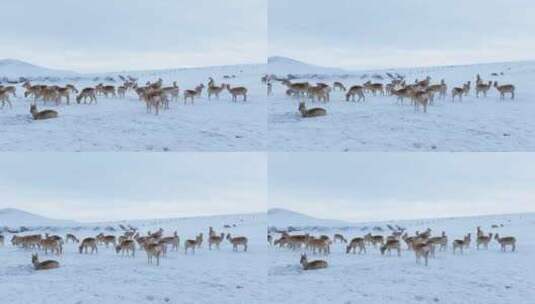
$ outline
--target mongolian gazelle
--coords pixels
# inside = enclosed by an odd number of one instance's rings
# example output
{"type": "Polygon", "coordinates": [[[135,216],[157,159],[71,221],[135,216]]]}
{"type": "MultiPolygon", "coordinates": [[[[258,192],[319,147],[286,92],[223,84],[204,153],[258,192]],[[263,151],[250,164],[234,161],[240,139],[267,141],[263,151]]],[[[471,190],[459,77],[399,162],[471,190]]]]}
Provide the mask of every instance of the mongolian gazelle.
{"type": "Polygon", "coordinates": [[[316,260],[309,262],[308,262],[306,254],[302,254],[301,256],[300,263],[303,267],[304,270],[311,270],[327,268],[328,267],[328,263],[326,261],[322,260],[316,260]]]}
{"type": "Polygon", "coordinates": [[[98,253],[97,242],[98,241],[94,238],[90,237],[83,239],[79,247],[79,252],[81,255],[83,251],[86,255],[88,252],[88,248],[91,248],[91,254],[93,254],[93,252],[98,253]]]}
{"type": "Polygon", "coordinates": [[[200,246],[200,244],[202,241],[202,236],[198,234],[195,240],[190,239],[186,240],[184,245],[185,249],[185,254],[187,254],[189,248],[190,249],[191,249],[193,254],[195,254],[195,249],[200,246]]]}
{"type": "Polygon", "coordinates": [[[209,236],[208,241],[209,250],[211,250],[213,244],[214,245],[215,245],[218,250],[220,249],[220,243],[223,241],[224,237],[224,233],[220,233],[222,234],[219,236],[214,234],[214,235],[209,236]]]}
{"type": "Polygon", "coordinates": [[[502,85],[498,85],[498,82],[496,81],[494,82],[494,86],[500,93],[500,99],[505,99],[505,95],[506,93],[510,93],[511,95],[511,99],[514,99],[515,97],[515,86],[510,84],[502,85]]]}
{"type": "Polygon", "coordinates": [[[306,109],[306,107],[304,102],[300,102],[298,110],[304,118],[311,117],[325,116],[327,113],[327,111],[326,110],[322,108],[318,108],[306,109]]]}
{"type": "Polygon", "coordinates": [[[495,239],[497,240],[501,247],[501,251],[505,252],[506,250],[507,245],[511,246],[513,253],[516,249],[516,238],[514,237],[500,237],[498,233],[495,235],[495,239]]]}
{"type": "Polygon", "coordinates": [[[354,85],[356,86],[352,86],[346,94],[346,101],[349,101],[351,97],[351,101],[355,102],[355,96],[356,94],[358,96],[358,100],[356,102],[360,102],[361,100],[365,101],[365,96],[363,92],[364,88],[362,86],[354,85]]]}
{"type": "Polygon", "coordinates": [[[355,238],[354,237],[346,248],[346,253],[348,254],[352,251],[354,255],[356,253],[356,249],[358,246],[359,250],[359,256],[362,252],[366,253],[365,241],[364,238],[358,237],[355,238]]]}
{"type": "Polygon", "coordinates": [[[61,267],[60,266],[59,262],[58,262],[54,260],[48,260],[41,262],[39,262],[38,256],[37,254],[33,254],[32,257],[32,263],[36,271],[37,270],[46,270],[53,269],[61,267]]]}
{"type": "Polygon", "coordinates": [[[116,252],[117,254],[121,253],[122,255],[123,256],[124,256],[126,252],[126,255],[129,256],[135,257],[135,243],[133,240],[127,239],[120,242],[120,244],[116,246],[116,252]]]}
{"type": "Polygon", "coordinates": [[[248,241],[247,237],[240,236],[236,237],[232,237],[230,233],[228,233],[226,238],[233,246],[233,251],[238,251],[240,245],[241,246],[242,246],[245,252],[247,252],[248,245],[248,241]]]}
{"type": "Polygon", "coordinates": [[[485,249],[488,249],[488,245],[492,239],[492,233],[487,234],[489,235],[484,235],[482,234],[478,236],[477,235],[476,243],[476,247],[478,251],[481,245],[483,245],[485,249]]]}
{"type": "Polygon", "coordinates": [[[398,256],[401,256],[401,245],[399,240],[393,239],[389,239],[384,245],[380,247],[381,254],[384,255],[386,251],[390,256],[392,250],[396,250],[398,256]]]}
{"type": "Polygon", "coordinates": [[[159,266],[160,255],[161,255],[163,250],[162,245],[161,245],[157,243],[149,243],[144,245],[144,249],[147,254],[147,258],[148,264],[152,264],[153,257],[157,258],[156,259],[156,265],[159,266]]]}
{"type": "Polygon", "coordinates": [[[232,96],[232,100],[236,102],[238,98],[238,96],[243,96],[243,100],[244,102],[247,101],[247,92],[248,92],[247,88],[243,87],[237,87],[231,88],[229,84],[227,84],[226,87],[229,92],[232,96]]]}
{"type": "Polygon", "coordinates": [[[39,111],[37,110],[37,106],[34,104],[33,103],[30,107],[30,113],[31,113],[34,120],[43,120],[47,119],[56,118],[58,117],[58,112],[53,110],[47,110],[39,111]]]}
{"type": "Polygon", "coordinates": [[[418,263],[420,263],[421,258],[423,257],[425,262],[425,266],[429,265],[428,264],[428,261],[429,255],[432,250],[432,245],[427,242],[421,242],[413,244],[412,248],[415,253],[416,261],[418,263]]]}

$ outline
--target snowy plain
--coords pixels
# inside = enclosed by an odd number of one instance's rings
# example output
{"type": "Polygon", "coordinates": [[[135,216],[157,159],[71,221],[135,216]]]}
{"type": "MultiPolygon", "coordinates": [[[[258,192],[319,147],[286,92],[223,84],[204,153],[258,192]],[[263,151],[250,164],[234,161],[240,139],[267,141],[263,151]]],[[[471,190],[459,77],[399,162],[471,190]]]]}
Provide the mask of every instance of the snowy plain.
{"type": "Polygon", "coordinates": [[[154,82],[161,78],[165,86],[171,86],[175,80],[180,88],[180,97],[178,102],[171,102],[169,110],[162,111],[159,116],[147,113],[144,105],[133,91],[129,91],[125,99],[98,97],[98,105],[76,104],[71,95],[71,104],[57,106],[50,102],[45,106],[41,100],[37,104],[39,110],[52,109],[59,112],[59,118],[42,121],[33,121],[29,112],[30,99],[23,97],[24,91],[21,84],[17,85],[17,97],[12,98],[13,110],[6,107],[0,110],[0,151],[59,151],[63,152],[92,151],[108,152],[115,151],[261,151],[266,149],[267,113],[264,90],[260,79],[265,72],[266,64],[258,64],[146,71],[131,71],[97,74],[75,74],[64,71],[56,71],[10,60],[4,62],[4,68],[0,63],[0,76],[9,74],[8,80],[17,79],[17,70],[19,77],[33,76],[36,80],[32,84],[60,85],[71,83],[80,89],[101,83],[118,86],[123,84],[118,75],[137,77],[140,86],[149,81],[154,82]],[[245,86],[248,90],[248,102],[233,102],[229,93],[225,90],[221,95],[219,100],[207,98],[206,87],[202,96],[196,100],[194,105],[183,103],[182,92],[187,89],[193,89],[202,82],[206,86],[209,77],[213,77],[217,85],[224,83],[234,86],[245,86]],[[115,82],[107,81],[106,77],[113,77],[115,82]]]}
{"type": "Polygon", "coordinates": [[[348,71],[339,69],[319,67],[282,57],[272,57],[268,65],[268,73],[285,78],[289,73],[296,77],[292,82],[326,83],[332,86],[335,81],[341,82],[348,88],[354,85],[361,85],[367,81],[386,83],[390,81],[385,73],[398,73],[405,76],[407,82],[412,83],[416,79],[422,80],[429,75],[434,85],[444,79],[449,88],[446,100],[437,100],[428,108],[428,112],[416,111],[407,101],[401,106],[393,96],[374,96],[366,93],[366,101],[362,103],[345,102],[345,93],[339,91],[331,92],[331,101],[327,103],[307,101],[307,108],[322,107],[327,110],[327,116],[316,118],[301,118],[297,110],[299,100],[285,96],[286,87],[275,80],[273,87],[273,96],[268,98],[268,144],[271,151],[329,151],[333,152],[354,151],[535,151],[535,92],[532,85],[535,80],[535,62],[521,62],[478,64],[472,65],[361,71],[348,71]],[[475,79],[478,72],[484,81],[496,81],[500,84],[510,83],[516,86],[516,100],[500,100],[498,92],[494,87],[490,89],[486,98],[476,98],[474,89],[475,79]],[[472,81],[472,91],[460,102],[451,103],[451,88],[472,81]],[[382,80],[372,76],[382,76],[382,80]]]}
{"type": "MultiPolygon", "coordinates": [[[[120,235],[119,224],[130,225],[138,228],[140,232],[155,231],[160,227],[164,229],[164,236],[170,236],[176,229],[181,239],[180,251],[168,251],[167,256],[160,260],[160,266],[147,264],[147,258],[145,252],[137,248],[135,258],[123,257],[115,253],[114,249],[99,245],[99,253],[94,255],[79,254],[75,244],[65,244],[63,256],[44,255],[40,252],[40,260],[55,259],[60,262],[60,268],[46,271],[35,271],[31,265],[32,250],[13,247],[10,242],[12,233],[3,232],[7,242],[0,249],[0,292],[3,298],[0,302],[17,304],[36,303],[52,304],[59,303],[99,304],[133,303],[262,303],[266,297],[265,286],[267,279],[266,214],[237,214],[232,215],[131,221],[121,222],[82,224],[71,226],[64,226],[65,222],[59,221],[57,226],[51,226],[52,221],[36,218],[36,225],[47,224],[21,234],[47,233],[64,236],[67,232],[74,233],[80,239],[87,236],[94,236],[101,232],[108,234],[120,235]],[[221,245],[221,250],[208,250],[206,239],[209,226],[213,226],[217,233],[224,232],[249,237],[249,251],[232,252],[232,244],[225,240],[221,245]],[[205,238],[203,246],[193,254],[184,255],[184,239],[193,239],[200,232],[204,233],[205,238]],[[113,227],[116,231],[108,231],[109,227],[113,227]]],[[[8,214],[0,217],[0,228],[7,217],[19,217],[22,213],[11,210],[8,214]]]]}
{"type": "Polygon", "coordinates": [[[336,221],[317,220],[311,217],[296,217],[295,213],[280,211],[268,213],[268,223],[277,223],[276,228],[284,229],[289,225],[300,230],[292,234],[330,235],[331,239],[334,233],[341,233],[347,240],[367,233],[389,235],[387,224],[405,227],[410,235],[431,227],[433,235],[439,235],[443,230],[448,234],[449,242],[447,251],[437,251],[435,259],[430,259],[428,267],[416,263],[414,254],[403,245],[401,256],[381,256],[379,249],[368,245],[366,254],[345,254],[345,244],[336,243],[331,246],[331,254],[327,256],[308,254],[309,260],[324,259],[330,264],[327,269],[304,271],[299,264],[300,255],[303,251],[292,251],[285,248],[271,247],[269,251],[269,302],[274,303],[418,303],[478,303],[493,304],[504,303],[527,304],[532,303],[535,296],[535,277],[533,273],[535,250],[535,239],[532,234],[535,227],[535,214],[523,214],[397,221],[355,224],[350,225],[336,221]],[[471,232],[473,237],[478,225],[486,232],[498,233],[502,236],[515,236],[517,240],[517,251],[503,253],[494,239],[487,249],[476,250],[473,238],[471,247],[462,254],[452,255],[451,242],[471,232]],[[500,228],[490,228],[496,224],[500,228]]]}

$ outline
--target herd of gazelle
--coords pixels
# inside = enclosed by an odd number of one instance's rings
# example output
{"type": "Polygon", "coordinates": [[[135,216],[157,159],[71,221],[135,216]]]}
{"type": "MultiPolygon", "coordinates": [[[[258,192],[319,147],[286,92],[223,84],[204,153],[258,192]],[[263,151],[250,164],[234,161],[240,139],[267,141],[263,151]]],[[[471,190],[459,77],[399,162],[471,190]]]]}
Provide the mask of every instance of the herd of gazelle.
{"type": "MultiPolygon", "coordinates": [[[[349,241],[341,234],[335,234],[332,240],[328,235],[323,235],[316,237],[309,234],[296,234],[292,235],[283,231],[278,239],[274,239],[274,237],[269,233],[267,239],[270,245],[293,250],[304,250],[312,254],[318,254],[329,255],[331,245],[337,243],[346,244],[346,253],[361,254],[367,254],[367,247],[372,246],[379,249],[381,255],[390,255],[394,252],[401,257],[402,248],[406,247],[408,251],[413,251],[415,255],[417,264],[423,259],[427,267],[429,258],[435,258],[435,250],[443,251],[447,250],[448,244],[448,238],[445,232],[442,232],[440,236],[432,236],[432,230],[429,228],[423,232],[417,232],[412,236],[402,230],[394,231],[389,236],[367,234],[361,237],[355,237],[349,241]],[[401,245],[405,242],[405,246],[401,245]]],[[[491,233],[485,234],[482,229],[478,226],[476,232],[476,237],[475,241],[477,250],[481,248],[487,249],[490,242],[494,239],[499,244],[501,251],[506,252],[508,245],[514,253],[516,249],[516,238],[511,236],[504,237],[500,237],[498,233],[494,234],[491,233]]],[[[455,239],[451,242],[453,254],[459,252],[463,255],[463,250],[470,247],[471,241],[471,233],[467,233],[462,239],[455,239]]],[[[305,270],[313,269],[326,268],[329,264],[323,260],[308,261],[306,254],[302,254],[300,262],[305,270]]]]}
{"type": "MultiPolygon", "coordinates": [[[[169,109],[169,101],[178,101],[180,90],[176,82],[173,82],[172,86],[164,86],[161,78],[154,82],[146,82],[145,86],[140,86],[135,81],[128,80],[119,86],[107,85],[100,83],[93,87],[85,87],[79,91],[73,84],[66,84],[65,86],[37,84],[33,86],[29,80],[22,84],[22,88],[25,90],[24,97],[33,99],[30,111],[34,119],[46,119],[58,117],[57,112],[50,110],[39,112],[36,105],[38,100],[42,100],[45,106],[47,102],[52,102],[58,105],[64,101],[69,106],[71,99],[71,95],[75,95],[75,99],[78,104],[82,103],[87,104],[97,103],[97,96],[111,97],[116,98],[125,98],[127,93],[131,91],[137,94],[138,98],[146,104],[147,113],[154,111],[158,116],[160,109],[169,109]]],[[[244,101],[247,101],[247,88],[240,86],[236,87],[232,87],[228,84],[224,84],[216,85],[214,79],[210,77],[207,87],[208,100],[214,96],[218,100],[221,93],[225,90],[229,92],[235,102],[240,98],[244,101]]],[[[4,86],[0,85],[0,101],[2,104],[1,108],[4,108],[6,104],[11,108],[12,104],[9,97],[16,97],[16,86],[4,86]]],[[[192,89],[183,90],[184,105],[189,101],[193,104],[195,99],[201,96],[205,87],[203,83],[192,89]]]]}
{"type": "MultiPolygon", "coordinates": [[[[431,77],[428,76],[422,80],[415,79],[414,83],[407,83],[404,79],[400,78],[392,79],[391,82],[385,84],[368,81],[360,85],[354,85],[347,88],[343,83],[336,81],[331,85],[319,82],[314,85],[308,82],[292,82],[287,79],[278,79],[286,88],[286,95],[299,98],[303,100],[299,105],[299,110],[303,117],[313,117],[326,115],[326,111],[322,108],[306,109],[304,100],[329,102],[332,91],[340,91],[345,92],[345,101],[362,102],[366,101],[366,94],[378,95],[376,94],[394,96],[398,102],[402,104],[404,99],[408,99],[414,105],[416,110],[422,107],[424,112],[427,112],[427,107],[434,102],[435,98],[446,99],[448,92],[448,87],[444,79],[435,84],[431,84],[431,77]]],[[[505,99],[507,93],[513,100],[515,96],[515,86],[510,84],[499,85],[497,81],[483,81],[478,73],[476,77],[475,93],[477,98],[481,95],[486,97],[489,90],[493,87],[500,93],[500,99],[505,99]]],[[[468,95],[471,89],[471,80],[461,86],[451,88],[452,103],[456,99],[462,102],[462,97],[468,95]]],[[[268,95],[271,95],[271,77],[265,76],[262,80],[268,84],[268,95]]]]}
{"type": "MultiPolygon", "coordinates": [[[[171,236],[163,236],[164,230],[160,228],[157,232],[148,232],[145,236],[134,230],[129,230],[118,236],[101,233],[93,237],[87,237],[80,239],[71,233],[67,233],[65,237],[57,235],[42,234],[22,235],[13,235],[11,239],[12,245],[17,247],[36,251],[40,251],[45,255],[51,254],[59,256],[63,254],[63,248],[66,243],[78,244],[78,254],[98,254],[99,247],[113,248],[118,255],[135,258],[136,250],[141,250],[146,252],[148,265],[154,262],[159,265],[161,257],[165,257],[168,250],[174,251],[178,251],[180,247],[180,237],[176,231],[171,236]]],[[[239,251],[240,249],[246,252],[248,248],[248,238],[243,236],[233,236],[229,233],[216,233],[214,229],[210,226],[208,234],[208,246],[209,250],[215,249],[219,250],[222,242],[226,240],[232,245],[233,251],[239,251]]],[[[195,254],[195,250],[201,248],[203,244],[203,233],[199,233],[194,239],[187,239],[183,241],[185,254],[195,254]]],[[[56,260],[49,260],[40,262],[37,253],[32,254],[32,263],[36,270],[58,268],[59,264],[56,260]]],[[[4,236],[0,234],[0,247],[4,245],[4,236]]]]}

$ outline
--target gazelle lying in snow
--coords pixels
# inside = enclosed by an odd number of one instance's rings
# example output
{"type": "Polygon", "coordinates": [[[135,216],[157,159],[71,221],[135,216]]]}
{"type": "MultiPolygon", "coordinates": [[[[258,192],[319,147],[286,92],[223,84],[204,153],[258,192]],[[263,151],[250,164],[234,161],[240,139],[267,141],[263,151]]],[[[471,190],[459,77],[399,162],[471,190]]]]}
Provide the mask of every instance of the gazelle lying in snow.
{"type": "Polygon", "coordinates": [[[53,118],[57,118],[58,116],[58,112],[53,110],[48,110],[38,111],[36,105],[34,104],[33,103],[30,107],[30,113],[31,113],[34,120],[43,120],[53,118]]]}
{"type": "Polygon", "coordinates": [[[298,110],[304,118],[311,117],[325,116],[327,113],[327,111],[326,110],[322,108],[318,108],[306,109],[306,107],[304,102],[300,102],[298,110]]]}
{"type": "Polygon", "coordinates": [[[237,251],[239,250],[239,246],[242,246],[245,252],[247,251],[248,245],[248,241],[247,237],[240,236],[236,237],[232,237],[230,233],[226,235],[226,237],[229,242],[233,245],[233,251],[237,251]]]}
{"type": "Polygon", "coordinates": [[[514,99],[515,95],[515,86],[510,84],[500,85],[499,86],[497,81],[494,82],[494,86],[500,93],[500,99],[505,99],[505,95],[506,93],[510,93],[511,95],[511,99],[514,99]]]}
{"type": "Polygon", "coordinates": [[[38,255],[36,254],[32,254],[32,263],[36,271],[37,270],[46,270],[53,269],[61,267],[60,266],[59,262],[58,262],[54,260],[48,260],[41,262],[39,262],[38,255]]]}
{"type": "Polygon", "coordinates": [[[328,263],[326,261],[322,260],[316,260],[309,262],[308,262],[306,254],[302,254],[304,255],[301,255],[300,263],[303,267],[304,270],[311,270],[327,268],[328,267],[328,263]]]}
{"type": "Polygon", "coordinates": [[[501,247],[501,251],[505,252],[506,250],[507,245],[511,246],[513,253],[516,249],[516,238],[514,237],[499,237],[499,236],[498,232],[495,236],[496,241],[497,240],[501,247]]]}
{"type": "Polygon", "coordinates": [[[356,249],[358,246],[359,250],[359,255],[362,252],[366,253],[365,241],[364,238],[359,237],[354,237],[346,248],[346,252],[347,254],[351,252],[352,251],[354,255],[356,253],[356,249]]]}
{"type": "Polygon", "coordinates": [[[97,242],[97,240],[96,239],[92,237],[88,237],[88,238],[83,239],[79,247],[79,253],[82,254],[83,250],[86,255],[88,252],[88,248],[91,248],[91,254],[93,254],[93,252],[98,253],[97,242]]]}

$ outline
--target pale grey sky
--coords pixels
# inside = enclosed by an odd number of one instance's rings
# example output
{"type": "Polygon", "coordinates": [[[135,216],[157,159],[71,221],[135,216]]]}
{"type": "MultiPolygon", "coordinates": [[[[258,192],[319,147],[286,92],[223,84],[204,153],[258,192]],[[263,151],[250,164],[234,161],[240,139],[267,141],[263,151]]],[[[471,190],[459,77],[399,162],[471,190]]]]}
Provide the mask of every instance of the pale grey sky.
{"type": "Polygon", "coordinates": [[[61,0],[3,0],[0,12],[2,39],[0,58],[14,58],[53,68],[65,69],[83,72],[93,72],[220,65],[246,63],[260,63],[265,61],[267,49],[267,0],[160,0],[156,1],[136,0],[101,0],[83,1],[61,0]]]}
{"type": "Polygon", "coordinates": [[[270,208],[285,208],[317,217],[359,221],[426,218],[528,212],[535,212],[535,154],[531,153],[271,153],[269,160],[269,200],[268,204],[270,208]]]}
{"type": "Polygon", "coordinates": [[[535,2],[531,0],[454,0],[442,1],[420,0],[385,0],[373,1],[351,0],[333,0],[329,1],[317,0],[270,0],[268,18],[270,55],[281,55],[320,65],[356,69],[446,65],[525,60],[535,60],[535,2]]]}
{"type": "Polygon", "coordinates": [[[266,212],[266,156],[262,153],[50,153],[2,153],[0,160],[0,208],[17,208],[48,217],[84,221],[98,221],[244,213],[255,212],[266,212]]]}

